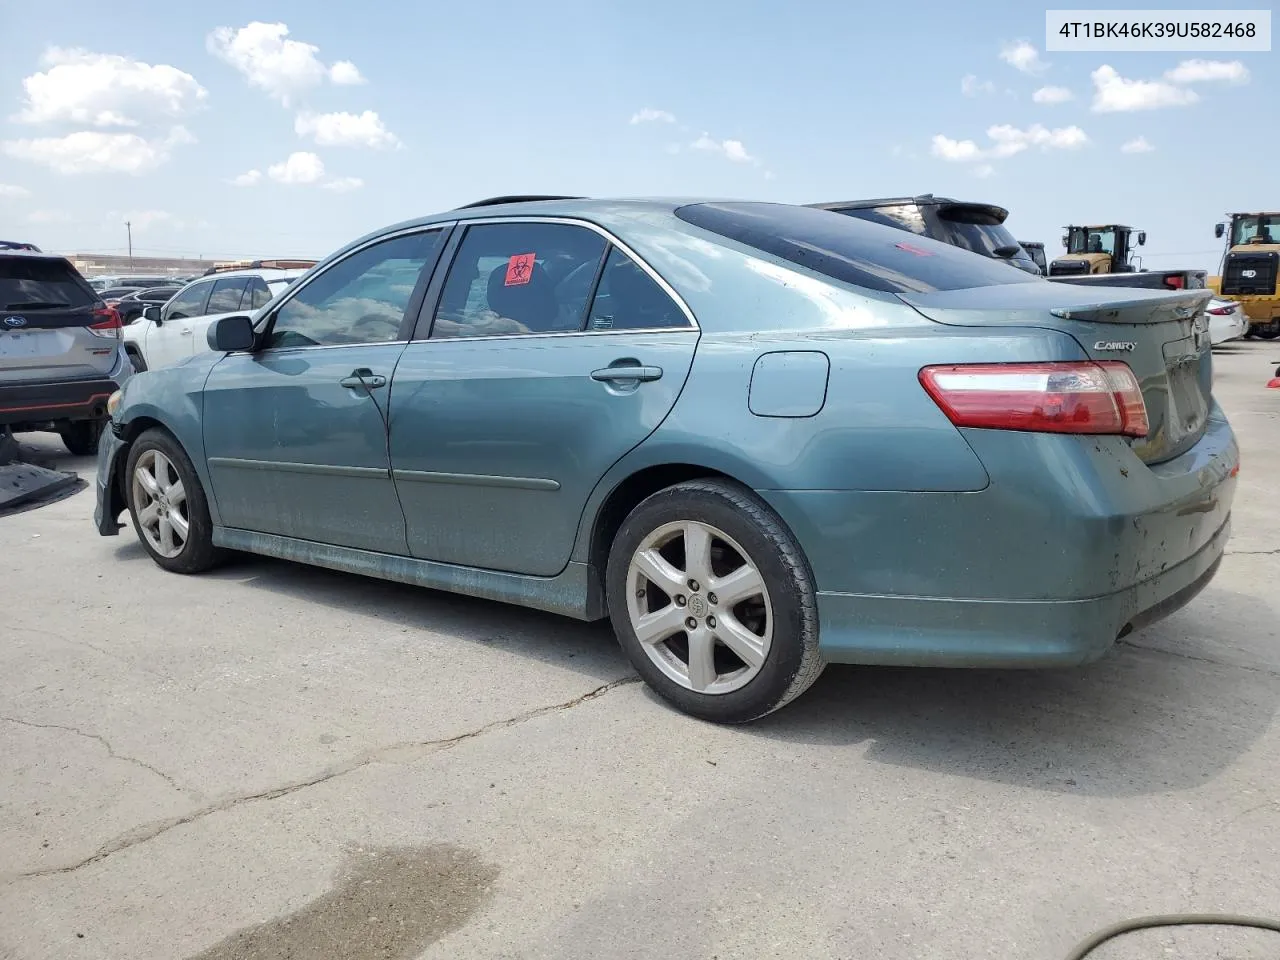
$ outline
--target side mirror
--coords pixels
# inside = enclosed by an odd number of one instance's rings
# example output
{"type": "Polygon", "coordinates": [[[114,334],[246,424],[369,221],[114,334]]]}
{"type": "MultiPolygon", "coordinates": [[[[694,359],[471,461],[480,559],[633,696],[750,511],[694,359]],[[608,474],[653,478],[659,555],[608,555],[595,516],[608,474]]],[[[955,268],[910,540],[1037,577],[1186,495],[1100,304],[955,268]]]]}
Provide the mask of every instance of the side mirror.
{"type": "Polygon", "coordinates": [[[251,350],[256,342],[256,336],[250,317],[245,314],[221,318],[210,325],[207,334],[207,341],[211,350],[221,353],[251,350]]]}
{"type": "Polygon", "coordinates": [[[1141,246],[1145,245],[1146,239],[1146,235],[1145,231],[1141,231],[1138,235],[1138,245],[1141,246]]]}
{"type": "Polygon", "coordinates": [[[1214,231],[1215,238],[1220,239],[1224,236],[1225,228],[1225,224],[1221,223],[1216,223],[1214,231]]]}
{"type": "Polygon", "coordinates": [[[1061,239],[1062,248],[1067,249],[1068,247],[1068,243],[1069,239],[1068,235],[1064,234],[1061,239]]]}
{"type": "Polygon", "coordinates": [[[161,321],[161,315],[162,307],[158,305],[145,306],[142,312],[142,316],[148,320],[159,324],[161,321]]]}

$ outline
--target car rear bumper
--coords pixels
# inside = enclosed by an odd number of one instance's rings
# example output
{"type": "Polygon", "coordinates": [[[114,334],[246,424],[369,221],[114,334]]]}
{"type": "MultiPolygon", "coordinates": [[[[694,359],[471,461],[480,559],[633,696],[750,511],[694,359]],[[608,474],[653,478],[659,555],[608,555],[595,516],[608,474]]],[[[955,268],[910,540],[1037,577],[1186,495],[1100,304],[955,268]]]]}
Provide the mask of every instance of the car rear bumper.
{"type": "Polygon", "coordinates": [[[966,436],[991,476],[989,488],[971,493],[760,491],[800,540],[817,582],[823,655],[834,662],[972,666],[1043,666],[1084,662],[1104,652],[1121,632],[1151,623],[1188,601],[1213,577],[1229,534],[1240,452],[1229,424],[1215,405],[1198,444],[1164,463],[1145,465],[1120,437],[1085,438],[1000,431],[966,431],[966,436]]]}
{"type": "Polygon", "coordinates": [[[0,385],[0,425],[8,425],[66,420],[100,419],[106,416],[106,403],[112,393],[119,388],[118,378],[27,383],[23,382],[0,385]]]}
{"type": "Polygon", "coordinates": [[[1121,636],[1162,619],[1192,600],[1216,574],[1231,530],[1229,520],[1200,551],[1180,564],[1147,581],[1104,596],[1070,601],[997,601],[820,593],[818,597],[821,651],[828,662],[887,665],[1022,668],[1071,666],[1089,662],[1105,654],[1121,636]]]}

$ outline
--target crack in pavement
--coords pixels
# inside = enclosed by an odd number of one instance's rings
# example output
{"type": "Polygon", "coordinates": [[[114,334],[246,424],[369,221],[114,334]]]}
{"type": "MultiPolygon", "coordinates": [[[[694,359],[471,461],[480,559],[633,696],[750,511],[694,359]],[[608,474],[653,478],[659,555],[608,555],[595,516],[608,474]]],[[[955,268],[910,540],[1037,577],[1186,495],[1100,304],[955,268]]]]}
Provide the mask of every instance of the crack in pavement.
{"type": "Polygon", "coordinates": [[[1272,555],[1280,554],[1280,548],[1268,550],[1242,550],[1236,551],[1230,550],[1224,551],[1224,555],[1238,555],[1249,556],[1272,555]]]}
{"type": "Polygon", "coordinates": [[[1216,665],[1231,669],[1237,669],[1249,672],[1259,673],[1273,677],[1280,677],[1280,671],[1271,668],[1238,663],[1233,663],[1157,647],[1148,646],[1135,643],[1126,639],[1117,640],[1117,645],[1121,645],[1150,653],[1216,665]]]}
{"type": "Polygon", "coordinates": [[[86,739],[94,740],[105,748],[110,758],[127,762],[158,776],[178,792],[188,794],[187,790],[179,785],[172,777],[156,767],[138,758],[118,753],[107,739],[99,734],[89,733],[68,725],[35,722],[8,716],[0,716],[0,720],[31,728],[55,730],[71,733],[86,739]]]}
{"type": "Polygon", "coordinates": [[[152,822],[127,831],[104,844],[94,854],[74,863],[57,867],[48,867],[9,875],[3,879],[6,885],[19,880],[71,873],[125,850],[154,839],[171,830],[244,804],[276,799],[340,777],[376,763],[408,763],[452,748],[457,745],[497,730],[506,729],[546,715],[566,711],[601,697],[617,688],[639,682],[639,676],[629,675],[606,683],[568,701],[535,708],[514,716],[494,721],[467,732],[441,740],[399,743],[372,749],[305,779],[251,794],[231,796],[196,809],[185,815],[152,822]]]}

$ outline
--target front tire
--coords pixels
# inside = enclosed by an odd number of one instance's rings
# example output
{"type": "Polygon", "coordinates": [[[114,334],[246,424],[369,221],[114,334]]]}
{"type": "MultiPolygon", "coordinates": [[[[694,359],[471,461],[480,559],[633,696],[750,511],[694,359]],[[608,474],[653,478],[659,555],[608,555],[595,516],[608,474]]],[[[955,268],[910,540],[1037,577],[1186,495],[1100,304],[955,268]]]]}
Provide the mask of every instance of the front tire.
{"type": "Polygon", "coordinates": [[[143,433],[133,443],[127,460],[125,477],[126,497],[135,532],[154,561],[165,570],[183,574],[194,574],[210,569],[220,561],[223,553],[212,544],[212,524],[204,491],[189,458],[173,437],[163,430],[152,429],[143,433]]]}
{"type": "Polygon", "coordinates": [[[663,698],[689,715],[720,723],[745,723],[777,710],[801,694],[816,680],[825,665],[819,653],[816,597],[811,574],[798,544],[773,511],[751,492],[736,484],[715,479],[680,483],[648,497],[627,516],[611,547],[605,584],[611,619],[620,643],[642,678],[663,698]]]}

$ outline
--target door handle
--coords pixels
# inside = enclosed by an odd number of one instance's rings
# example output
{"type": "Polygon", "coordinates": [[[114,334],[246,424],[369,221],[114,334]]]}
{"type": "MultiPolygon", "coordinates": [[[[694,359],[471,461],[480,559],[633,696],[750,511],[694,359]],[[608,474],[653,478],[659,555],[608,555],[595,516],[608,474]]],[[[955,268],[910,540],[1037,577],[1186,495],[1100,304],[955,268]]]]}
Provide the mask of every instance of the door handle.
{"type": "Polygon", "coordinates": [[[348,377],[342,378],[339,382],[342,387],[352,389],[357,389],[361,388],[374,389],[385,386],[387,381],[384,376],[373,374],[369,368],[357,368],[348,377]]]}
{"type": "Polygon", "coordinates": [[[604,382],[634,381],[645,382],[656,381],[662,377],[663,373],[661,367],[642,365],[628,365],[626,366],[611,366],[593,371],[590,375],[593,380],[604,382]]]}
{"type": "Polygon", "coordinates": [[[190,327],[180,329],[179,335],[184,336],[191,336],[193,332],[190,327]]]}

